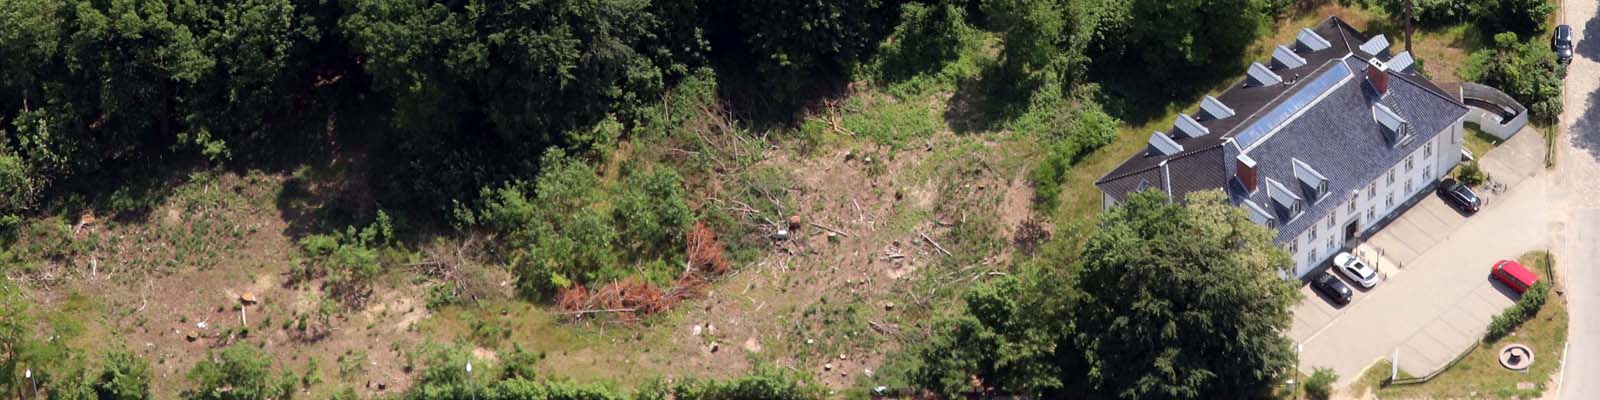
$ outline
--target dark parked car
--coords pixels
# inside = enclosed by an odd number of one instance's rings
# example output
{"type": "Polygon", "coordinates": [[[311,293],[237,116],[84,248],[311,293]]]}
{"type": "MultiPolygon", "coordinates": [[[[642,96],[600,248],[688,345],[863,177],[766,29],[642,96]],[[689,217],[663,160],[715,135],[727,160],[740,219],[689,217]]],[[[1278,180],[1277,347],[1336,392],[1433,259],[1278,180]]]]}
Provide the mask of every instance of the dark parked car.
{"type": "Polygon", "coordinates": [[[1438,189],[1439,194],[1458,208],[1465,212],[1472,213],[1478,212],[1481,206],[1481,201],[1471,189],[1453,179],[1445,179],[1439,184],[1438,189]]]}
{"type": "Polygon", "coordinates": [[[1349,287],[1337,278],[1328,273],[1321,273],[1312,280],[1311,284],[1315,290],[1320,292],[1339,304],[1347,304],[1351,301],[1352,293],[1349,287]]]}
{"type": "Polygon", "coordinates": [[[1551,40],[1551,44],[1552,50],[1556,53],[1558,63],[1570,63],[1573,53],[1572,31],[1570,26],[1564,24],[1556,27],[1551,40]]]}

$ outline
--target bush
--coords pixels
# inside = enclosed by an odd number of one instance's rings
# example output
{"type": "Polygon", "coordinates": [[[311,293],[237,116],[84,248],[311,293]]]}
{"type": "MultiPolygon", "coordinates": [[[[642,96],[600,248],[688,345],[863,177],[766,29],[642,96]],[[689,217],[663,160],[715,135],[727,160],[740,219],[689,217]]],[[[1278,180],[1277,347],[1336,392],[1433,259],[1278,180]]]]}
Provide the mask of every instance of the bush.
{"type": "Polygon", "coordinates": [[[347,300],[364,295],[371,282],[381,272],[380,251],[392,245],[394,234],[391,220],[385,212],[379,211],[376,220],[364,228],[347,227],[346,231],[306,236],[299,241],[302,250],[310,260],[299,271],[299,279],[310,279],[324,274],[328,277],[327,284],[334,294],[347,300]]]}
{"type": "Polygon", "coordinates": [[[1492,342],[1501,338],[1513,331],[1523,323],[1535,316],[1547,300],[1549,288],[1545,281],[1540,281],[1528,289],[1514,305],[1493,318],[1484,337],[1484,342],[1492,342]]]}
{"type": "Polygon", "coordinates": [[[1338,375],[1330,368],[1320,367],[1315,369],[1312,375],[1305,380],[1304,387],[1308,396],[1314,399],[1326,399],[1330,397],[1333,385],[1337,381],[1338,375]]]}
{"type": "Polygon", "coordinates": [[[4,239],[5,235],[21,225],[21,213],[30,207],[34,200],[35,189],[33,181],[23,160],[15,156],[6,153],[2,142],[0,142],[0,239],[4,239]]]}
{"type": "Polygon", "coordinates": [[[1527,107],[1530,112],[1530,120],[1542,124],[1552,124],[1563,110],[1562,99],[1563,80],[1566,74],[1566,65],[1558,64],[1552,51],[1542,41],[1519,42],[1517,35],[1510,33],[1502,33],[1494,36],[1495,47],[1478,51],[1470,55],[1461,72],[1463,79],[1480,83],[1500,89],[1527,107]]]}
{"type": "Polygon", "coordinates": [[[150,372],[149,363],[133,353],[125,351],[114,351],[106,354],[104,368],[93,386],[97,399],[133,400],[150,398],[149,388],[150,372]]]}
{"type": "Polygon", "coordinates": [[[1067,110],[1052,110],[1039,113],[1046,115],[1039,132],[1047,148],[1047,154],[1028,176],[1035,188],[1036,204],[1049,208],[1056,204],[1061,186],[1066,180],[1070,167],[1098,149],[1109,144],[1118,137],[1120,121],[1106,113],[1095,103],[1083,99],[1077,107],[1067,110]],[[1061,128],[1048,128],[1044,127],[1065,127],[1061,128]]]}
{"type": "Polygon", "coordinates": [[[1457,179],[1463,184],[1474,187],[1482,184],[1488,180],[1488,175],[1482,169],[1477,160],[1473,160],[1462,166],[1457,179]]]}
{"type": "Polygon", "coordinates": [[[241,344],[228,347],[219,353],[213,353],[196,364],[186,375],[196,387],[184,393],[184,398],[190,400],[250,400],[289,399],[293,394],[296,380],[292,373],[275,374],[272,370],[272,362],[269,355],[253,346],[241,344]]]}

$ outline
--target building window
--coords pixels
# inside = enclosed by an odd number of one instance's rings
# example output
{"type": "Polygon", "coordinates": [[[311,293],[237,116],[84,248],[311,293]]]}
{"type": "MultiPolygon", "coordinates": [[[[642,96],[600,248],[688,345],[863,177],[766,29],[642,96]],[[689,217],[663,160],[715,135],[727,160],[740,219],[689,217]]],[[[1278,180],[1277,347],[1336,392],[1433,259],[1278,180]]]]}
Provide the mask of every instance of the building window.
{"type": "Polygon", "coordinates": [[[1331,254],[1335,249],[1335,243],[1334,238],[1330,236],[1327,240],[1327,249],[1331,254]]]}
{"type": "Polygon", "coordinates": [[[1317,249],[1314,247],[1310,247],[1307,261],[1308,265],[1315,266],[1317,259],[1317,249]]]}
{"type": "Polygon", "coordinates": [[[1413,181],[1411,177],[1407,177],[1405,184],[1405,189],[1406,193],[1410,193],[1412,191],[1413,187],[1413,181]]]}
{"type": "Polygon", "coordinates": [[[1394,184],[1395,180],[1395,176],[1394,172],[1396,172],[1392,169],[1388,171],[1386,181],[1386,185],[1390,185],[1394,184]]]}
{"type": "Polygon", "coordinates": [[[1308,245],[1312,245],[1310,244],[1317,239],[1318,232],[1318,228],[1316,224],[1312,223],[1309,231],[1307,241],[1308,245]]]}
{"type": "Polygon", "coordinates": [[[1293,254],[1298,252],[1298,240],[1293,240],[1289,242],[1289,251],[1292,255],[1293,254]]]}
{"type": "Polygon", "coordinates": [[[1331,212],[1326,221],[1327,227],[1332,232],[1335,226],[1335,219],[1337,211],[1336,209],[1331,212]]]}
{"type": "Polygon", "coordinates": [[[1375,190],[1376,184],[1375,182],[1369,184],[1368,193],[1368,197],[1371,198],[1376,198],[1376,194],[1375,190]]]}
{"type": "Polygon", "coordinates": [[[1393,192],[1391,192],[1387,194],[1386,199],[1386,209],[1392,209],[1394,206],[1394,196],[1393,192]]]}
{"type": "Polygon", "coordinates": [[[1424,167],[1423,172],[1423,177],[1424,181],[1428,180],[1433,178],[1431,174],[1431,165],[1429,165],[1424,167]]]}
{"type": "Polygon", "coordinates": [[[1424,157],[1431,157],[1433,152],[1433,146],[1431,140],[1425,144],[1424,151],[1424,157]]]}
{"type": "Polygon", "coordinates": [[[1367,216],[1368,224],[1370,224],[1376,219],[1375,216],[1375,206],[1370,206],[1368,211],[1367,212],[1367,216]]]}
{"type": "Polygon", "coordinates": [[[1356,206],[1357,200],[1359,196],[1354,196],[1350,201],[1347,206],[1347,214],[1354,214],[1356,211],[1356,206]]]}
{"type": "Polygon", "coordinates": [[[1413,160],[1415,155],[1408,155],[1405,161],[1405,168],[1407,173],[1413,170],[1414,164],[1413,160]]]}

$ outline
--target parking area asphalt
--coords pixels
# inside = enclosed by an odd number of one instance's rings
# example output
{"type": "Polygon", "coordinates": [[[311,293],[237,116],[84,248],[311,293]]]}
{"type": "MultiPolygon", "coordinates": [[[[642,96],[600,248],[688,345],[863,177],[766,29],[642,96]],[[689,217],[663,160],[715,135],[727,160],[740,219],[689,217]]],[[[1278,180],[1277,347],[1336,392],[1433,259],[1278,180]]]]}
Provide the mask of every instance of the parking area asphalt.
{"type": "MultiPolygon", "coordinates": [[[[1491,317],[1513,303],[1516,295],[1488,277],[1489,266],[1496,260],[1516,257],[1526,251],[1545,248],[1548,219],[1545,200],[1549,180],[1542,172],[1542,139],[1532,130],[1521,133],[1482,157],[1480,161],[1495,179],[1506,184],[1500,193],[1479,193],[1484,199],[1483,210],[1472,216],[1463,215],[1434,194],[1426,195],[1352,251],[1379,270],[1384,280],[1371,290],[1356,289],[1351,303],[1339,307],[1306,286],[1301,289],[1306,298],[1297,305],[1289,336],[1303,346],[1300,368],[1308,373],[1315,367],[1332,367],[1341,378],[1341,386],[1358,378],[1362,370],[1378,359],[1400,354],[1400,368],[1418,376],[1440,368],[1455,356],[1476,343],[1491,317]]],[[[1345,280],[1353,289],[1359,286],[1345,280]]]]}

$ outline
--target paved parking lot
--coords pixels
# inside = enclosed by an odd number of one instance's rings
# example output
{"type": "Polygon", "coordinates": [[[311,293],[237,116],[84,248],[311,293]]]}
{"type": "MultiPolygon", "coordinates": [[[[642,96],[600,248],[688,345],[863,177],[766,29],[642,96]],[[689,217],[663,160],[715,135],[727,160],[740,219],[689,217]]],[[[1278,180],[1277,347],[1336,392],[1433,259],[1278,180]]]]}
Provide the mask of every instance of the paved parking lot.
{"type": "Polygon", "coordinates": [[[1296,308],[1289,336],[1304,346],[1300,367],[1308,372],[1315,367],[1331,367],[1340,375],[1342,385],[1352,381],[1375,360],[1390,357],[1398,350],[1401,368],[1414,375],[1430,373],[1476,342],[1492,316],[1513,303],[1514,296],[1487,276],[1492,262],[1544,247],[1548,217],[1544,200],[1548,181],[1542,173],[1542,138],[1527,130],[1483,157],[1480,163],[1508,188],[1502,193],[1479,193],[1486,200],[1483,210],[1470,218],[1456,211],[1437,196],[1428,194],[1357,248],[1355,252],[1385,275],[1382,283],[1370,290],[1357,289],[1350,305],[1336,306],[1306,286],[1301,289],[1306,298],[1296,308]]]}

